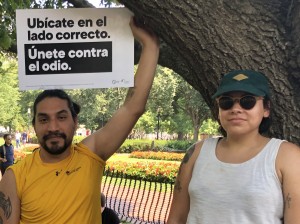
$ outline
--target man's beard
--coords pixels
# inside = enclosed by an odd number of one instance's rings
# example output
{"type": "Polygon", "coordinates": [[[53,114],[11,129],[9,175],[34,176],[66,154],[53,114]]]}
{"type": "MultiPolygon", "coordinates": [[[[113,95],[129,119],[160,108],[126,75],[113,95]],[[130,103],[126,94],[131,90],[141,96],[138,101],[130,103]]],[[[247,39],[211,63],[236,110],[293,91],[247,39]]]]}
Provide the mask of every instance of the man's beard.
{"type": "Polygon", "coordinates": [[[57,155],[61,154],[66,151],[66,150],[72,143],[72,138],[70,139],[67,138],[66,134],[57,132],[49,132],[48,134],[43,136],[43,141],[40,141],[40,145],[41,145],[43,149],[45,149],[48,153],[53,155],[57,155]],[[64,145],[59,147],[58,142],[51,143],[50,141],[51,146],[49,148],[47,145],[46,141],[52,137],[59,137],[63,139],[64,141],[64,145]]]}

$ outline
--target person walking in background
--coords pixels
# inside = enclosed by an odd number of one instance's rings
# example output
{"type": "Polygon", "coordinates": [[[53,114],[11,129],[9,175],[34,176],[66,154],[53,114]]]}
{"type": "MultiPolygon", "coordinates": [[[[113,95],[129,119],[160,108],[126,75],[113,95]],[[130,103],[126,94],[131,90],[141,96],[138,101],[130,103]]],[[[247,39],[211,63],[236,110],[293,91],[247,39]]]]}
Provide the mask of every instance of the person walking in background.
{"type": "Polygon", "coordinates": [[[102,192],[101,195],[101,206],[102,220],[102,224],[120,224],[120,220],[116,212],[112,209],[105,206],[106,204],[106,198],[104,194],[102,192]]]}
{"type": "Polygon", "coordinates": [[[11,142],[12,142],[12,138],[11,134],[4,134],[3,138],[4,138],[5,143],[1,146],[0,147],[0,160],[1,160],[0,164],[1,168],[1,173],[3,177],[4,174],[6,169],[10,166],[14,164],[14,147],[11,142]]]}
{"type": "Polygon", "coordinates": [[[23,147],[27,146],[26,145],[27,139],[27,135],[26,131],[23,131],[21,135],[21,138],[23,147]]]}
{"type": "Polygon", "coordinates": [[[26,142],[31,143],[32,143],[32,134],[29,130],[27,138],[29,140],[26,142]]]}
{"type": "Polygon", "coordinates": [[[187,152],[180,166],[174,189],[173,198],[167,224],[210,224],[215,223],[238,224],[249,224],[268,223],[273,224],[288,223],[293,224],[300,223],[300,148],[294,144],[280,139],[266,137],[265,134],[269,129],[271,122],[270,116],[271,112],[271,96],[267,78],[261,73],[250,70],[237,70],[229,73],[224,76],[217,91],[213,96],[218,106],[220,123],[227,135],[219,138],[211,138],[194,144],[187,152]]]}
{"type": "Polygon", "coordinates": [[[3,216],[1,217],[4,223],[29,223],[34,224],[47,223],[94,224],[101,223],[101,216],[100,193],[99,189],[106,161],[118,150],[139,118],[143,114],[153,81],[159,54],[159,43],[156,35],[137,25],[132,17],[130,24],[133,35],[142,45],[142,50],[138,67],[134,79],[134,87],[130,88],[123,104],[103,127],[85,138],[79,144],[71,144],[78,125],[78,115],[80,111],[80,106],[74,102],[64,90],[45,90],[38,95],[33,106],[33,118],[32,122],[40,147],[30,155],[7,170],[0,183],[1,197],[8,206],[1,206],[3,216]]]}
{"type": "Polygon", "coordinates": [[[21,133],[17,130],[15,134],[16,146],[16,147],[18,150],[21,146],[21,133]]]}

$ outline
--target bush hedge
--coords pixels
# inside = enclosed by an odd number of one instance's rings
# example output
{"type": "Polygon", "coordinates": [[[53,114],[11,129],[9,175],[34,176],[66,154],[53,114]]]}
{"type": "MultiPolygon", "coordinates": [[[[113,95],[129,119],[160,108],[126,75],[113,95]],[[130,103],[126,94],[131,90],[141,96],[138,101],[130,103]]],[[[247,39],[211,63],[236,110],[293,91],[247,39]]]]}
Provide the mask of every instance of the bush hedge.
{"type": "Polygon", "coordinates": [[[118,153],[130,153],[134,151],[180,151],[184,152],[195,142],[191,141],[185,141],[179,140],[181,141],[171,140],[139,140],[127,139],[122,145],[118,151],[118,153]]]}

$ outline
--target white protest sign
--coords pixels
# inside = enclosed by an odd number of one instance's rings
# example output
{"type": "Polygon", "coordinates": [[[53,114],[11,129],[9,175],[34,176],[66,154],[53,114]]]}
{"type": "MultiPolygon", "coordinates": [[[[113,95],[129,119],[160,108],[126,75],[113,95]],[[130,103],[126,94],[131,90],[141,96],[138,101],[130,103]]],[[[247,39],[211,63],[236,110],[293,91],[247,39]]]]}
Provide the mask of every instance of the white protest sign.
{"type": "Polygon", "coordinates": [[[18,63],[19,71],[19,85],[21,90],[38,89],[51,89],[58,88],[65,89],[88,88],[129,87],[133,86],[134,74],[134,39],[129,24],[132,13],[126,8],[82,8],[78,9],[34,9],[16,10],[17,26],[18,63]]]}

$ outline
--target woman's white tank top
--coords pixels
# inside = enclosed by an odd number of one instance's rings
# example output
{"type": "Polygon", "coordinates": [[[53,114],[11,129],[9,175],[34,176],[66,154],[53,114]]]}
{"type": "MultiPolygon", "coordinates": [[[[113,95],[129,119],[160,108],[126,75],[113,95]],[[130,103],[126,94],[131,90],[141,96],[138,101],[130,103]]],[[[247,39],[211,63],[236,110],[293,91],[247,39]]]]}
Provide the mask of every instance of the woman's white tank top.
{"type": "Polygon", "coordinates": [[[283,140],[275,139],[274,138],[269,141],[262,151],[258,153],[255,157],[245,162],[238,164],[231,164],[222,162],[216,158],[216,147],[218,140],[217,138],[211,138],[204,141],[199,155],[194,165],[192,177],[188,188],[190,197],[190,211],[188,215],[188,224],[282,224],[284,202],[283,201],[282,187],[277,175],[275,167],[275,161],[280,145],[283,140]]]}

